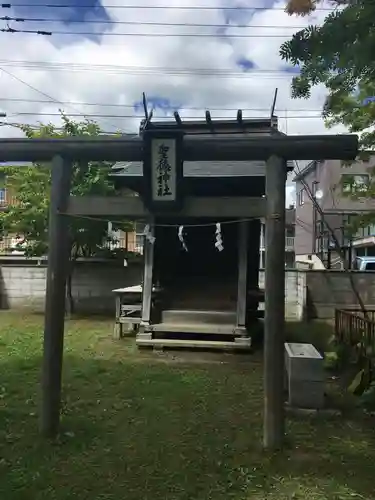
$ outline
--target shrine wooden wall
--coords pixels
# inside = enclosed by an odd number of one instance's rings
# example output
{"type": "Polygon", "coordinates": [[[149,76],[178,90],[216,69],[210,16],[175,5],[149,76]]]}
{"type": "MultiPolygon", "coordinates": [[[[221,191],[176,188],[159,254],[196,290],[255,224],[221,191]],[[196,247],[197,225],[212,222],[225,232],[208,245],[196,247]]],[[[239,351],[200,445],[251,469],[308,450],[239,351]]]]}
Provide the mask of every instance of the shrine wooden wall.
{"type": "MultiPolygon", "coordinates": [[[[187,252],[178,238],[178,227],[161,227],[172,222],[164,219],[158,219],[156,229],[156,240],[154,252],[154,280],[166,289],[166,308],[213,309],[235,310],[237,305],[238,267],[238,224],[222,221],[221,228],[224,249],[220,252],[215,246],[216,236],[216,221],[210,221],[203,219],[191,221],[180,221],[187,226],[183,231],[187,252]]],[[[258,285],[260,225],[259,220],[249,221],[248,262],[248,287],[253,290],[258,285]]]]}

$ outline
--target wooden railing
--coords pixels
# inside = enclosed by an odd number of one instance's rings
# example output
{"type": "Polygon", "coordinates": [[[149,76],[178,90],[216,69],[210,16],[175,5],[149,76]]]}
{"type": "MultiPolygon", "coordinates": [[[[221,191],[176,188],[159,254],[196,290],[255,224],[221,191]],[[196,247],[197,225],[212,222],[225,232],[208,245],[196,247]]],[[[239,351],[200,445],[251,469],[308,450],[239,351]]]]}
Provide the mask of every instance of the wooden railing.
{"type": "Polygon", "coordinates": [[[335,309],[335,335],[342,343],[348,346],[355,346],[360,342],[366,346],[375,346],[375,310],[366,311],[366,318],[362,311],[349,309],[335,309]]]}

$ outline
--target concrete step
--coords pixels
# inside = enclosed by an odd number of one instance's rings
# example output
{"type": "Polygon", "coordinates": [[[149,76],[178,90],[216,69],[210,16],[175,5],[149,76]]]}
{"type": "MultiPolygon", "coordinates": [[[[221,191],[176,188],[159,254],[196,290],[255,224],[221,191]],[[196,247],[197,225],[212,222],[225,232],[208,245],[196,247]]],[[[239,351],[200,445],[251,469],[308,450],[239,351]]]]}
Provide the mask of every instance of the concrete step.
{"type": "Polygon", "coordinates": [[[139,347],[176,348],[210,349],[225,350],[249,350],[251,346],[250,340],[248,344],[242,343],[219,341],[208,341],[176,339],[137,339],[136,343],[139,347]]]}
{"type": "Polygon", "coordinates": [[[236,323],[236,313],[231,311],[194,310],[182,310],[172,309],[170,310],[166,310],[162,312],[162,322],[170,324],[176,323],[181,324],[205,324],[228,325],[234,326],[236,323]]]}
{"type": "Polygon", "coordinates": [[[230,335],[234,336],[235,324],[200,323],[196,323],[192,322],[191,323],[183,322],[184,323],[176,322],[161,322],[163,323],[154,324],[150,326],[150,330],[156,332],[184,333],[189,334],[226,335],[230,335]]]}

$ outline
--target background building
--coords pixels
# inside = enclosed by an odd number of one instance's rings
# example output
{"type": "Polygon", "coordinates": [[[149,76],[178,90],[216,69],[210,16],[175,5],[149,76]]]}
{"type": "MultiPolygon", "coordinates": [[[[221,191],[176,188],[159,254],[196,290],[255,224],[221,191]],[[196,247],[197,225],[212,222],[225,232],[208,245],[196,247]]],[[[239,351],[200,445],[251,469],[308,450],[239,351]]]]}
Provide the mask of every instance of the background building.
{"type": "MultiPolygon", "coordinates": [[[[291,268],[295,266],[295,251],[294,246],[295,240],[296,212],[295,208],[292,204],[290,207],[286,209],[286,215],[285,213],[286,221],[285,246],[285,264],[287,268],[291,268]]],[[[265,222],[263,219],[261,222],[260,255],[260,268],[265,268],[265,222]]]]}
{"type": "Polygon", "coordinates": [[[367,213],[375,212],[375,200],[368,197],[365,193],[370,182],[375,163],[375,155],[368,162],[358,161],[349,166],[343,166],[340,160],[326,160],[310,162],[306,167],[298,171],[294,179],[296,186],[295,254],[297,259],[310,259],[319,258],[326,267],[339,268],[343,266],[343,261],[335,248],[334,241],[321,216],[317,203],[321,208],[324,219],[333,231],[345,256],[346,263],[350,266],[354,255],[375,255],[375,226],[371,225],[365,228],[361,228],[356,235],[349,235],[348,228],[351,218],[361,213],[367,213]],[[354,199],[350,197],[350,193],[355,189],[357,193],[363,186],[364,198],[354,199]],[[303,183],[305,182],[316,202],[312,201],[303,183]]]}

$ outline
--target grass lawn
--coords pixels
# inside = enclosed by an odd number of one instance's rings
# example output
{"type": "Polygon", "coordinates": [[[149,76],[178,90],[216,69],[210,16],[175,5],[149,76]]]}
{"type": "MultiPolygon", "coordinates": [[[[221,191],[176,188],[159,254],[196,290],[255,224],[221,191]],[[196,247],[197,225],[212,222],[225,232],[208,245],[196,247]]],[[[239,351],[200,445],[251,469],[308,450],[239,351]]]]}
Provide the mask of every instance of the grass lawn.
{"type": "Polygon", "coordinates": [[[62,436],[56,444],[45,443],[38,435],[38,396],[41,360],[42,317],[2,312],[0,316],[0,500],[168,500],[241,500],[332,499],[375,498],[375,440],[374,421],[364,419],[351,420],[340,417],[296,417],[287,419],[288,445],[282,454],[266,454],[260,447],[262,432],[262,366],[259,355],[218,355],[214,356],[138,353],[131,340],[111,341],[112,321],[70,321],[67,328],[64,373],[62,436]]]}

